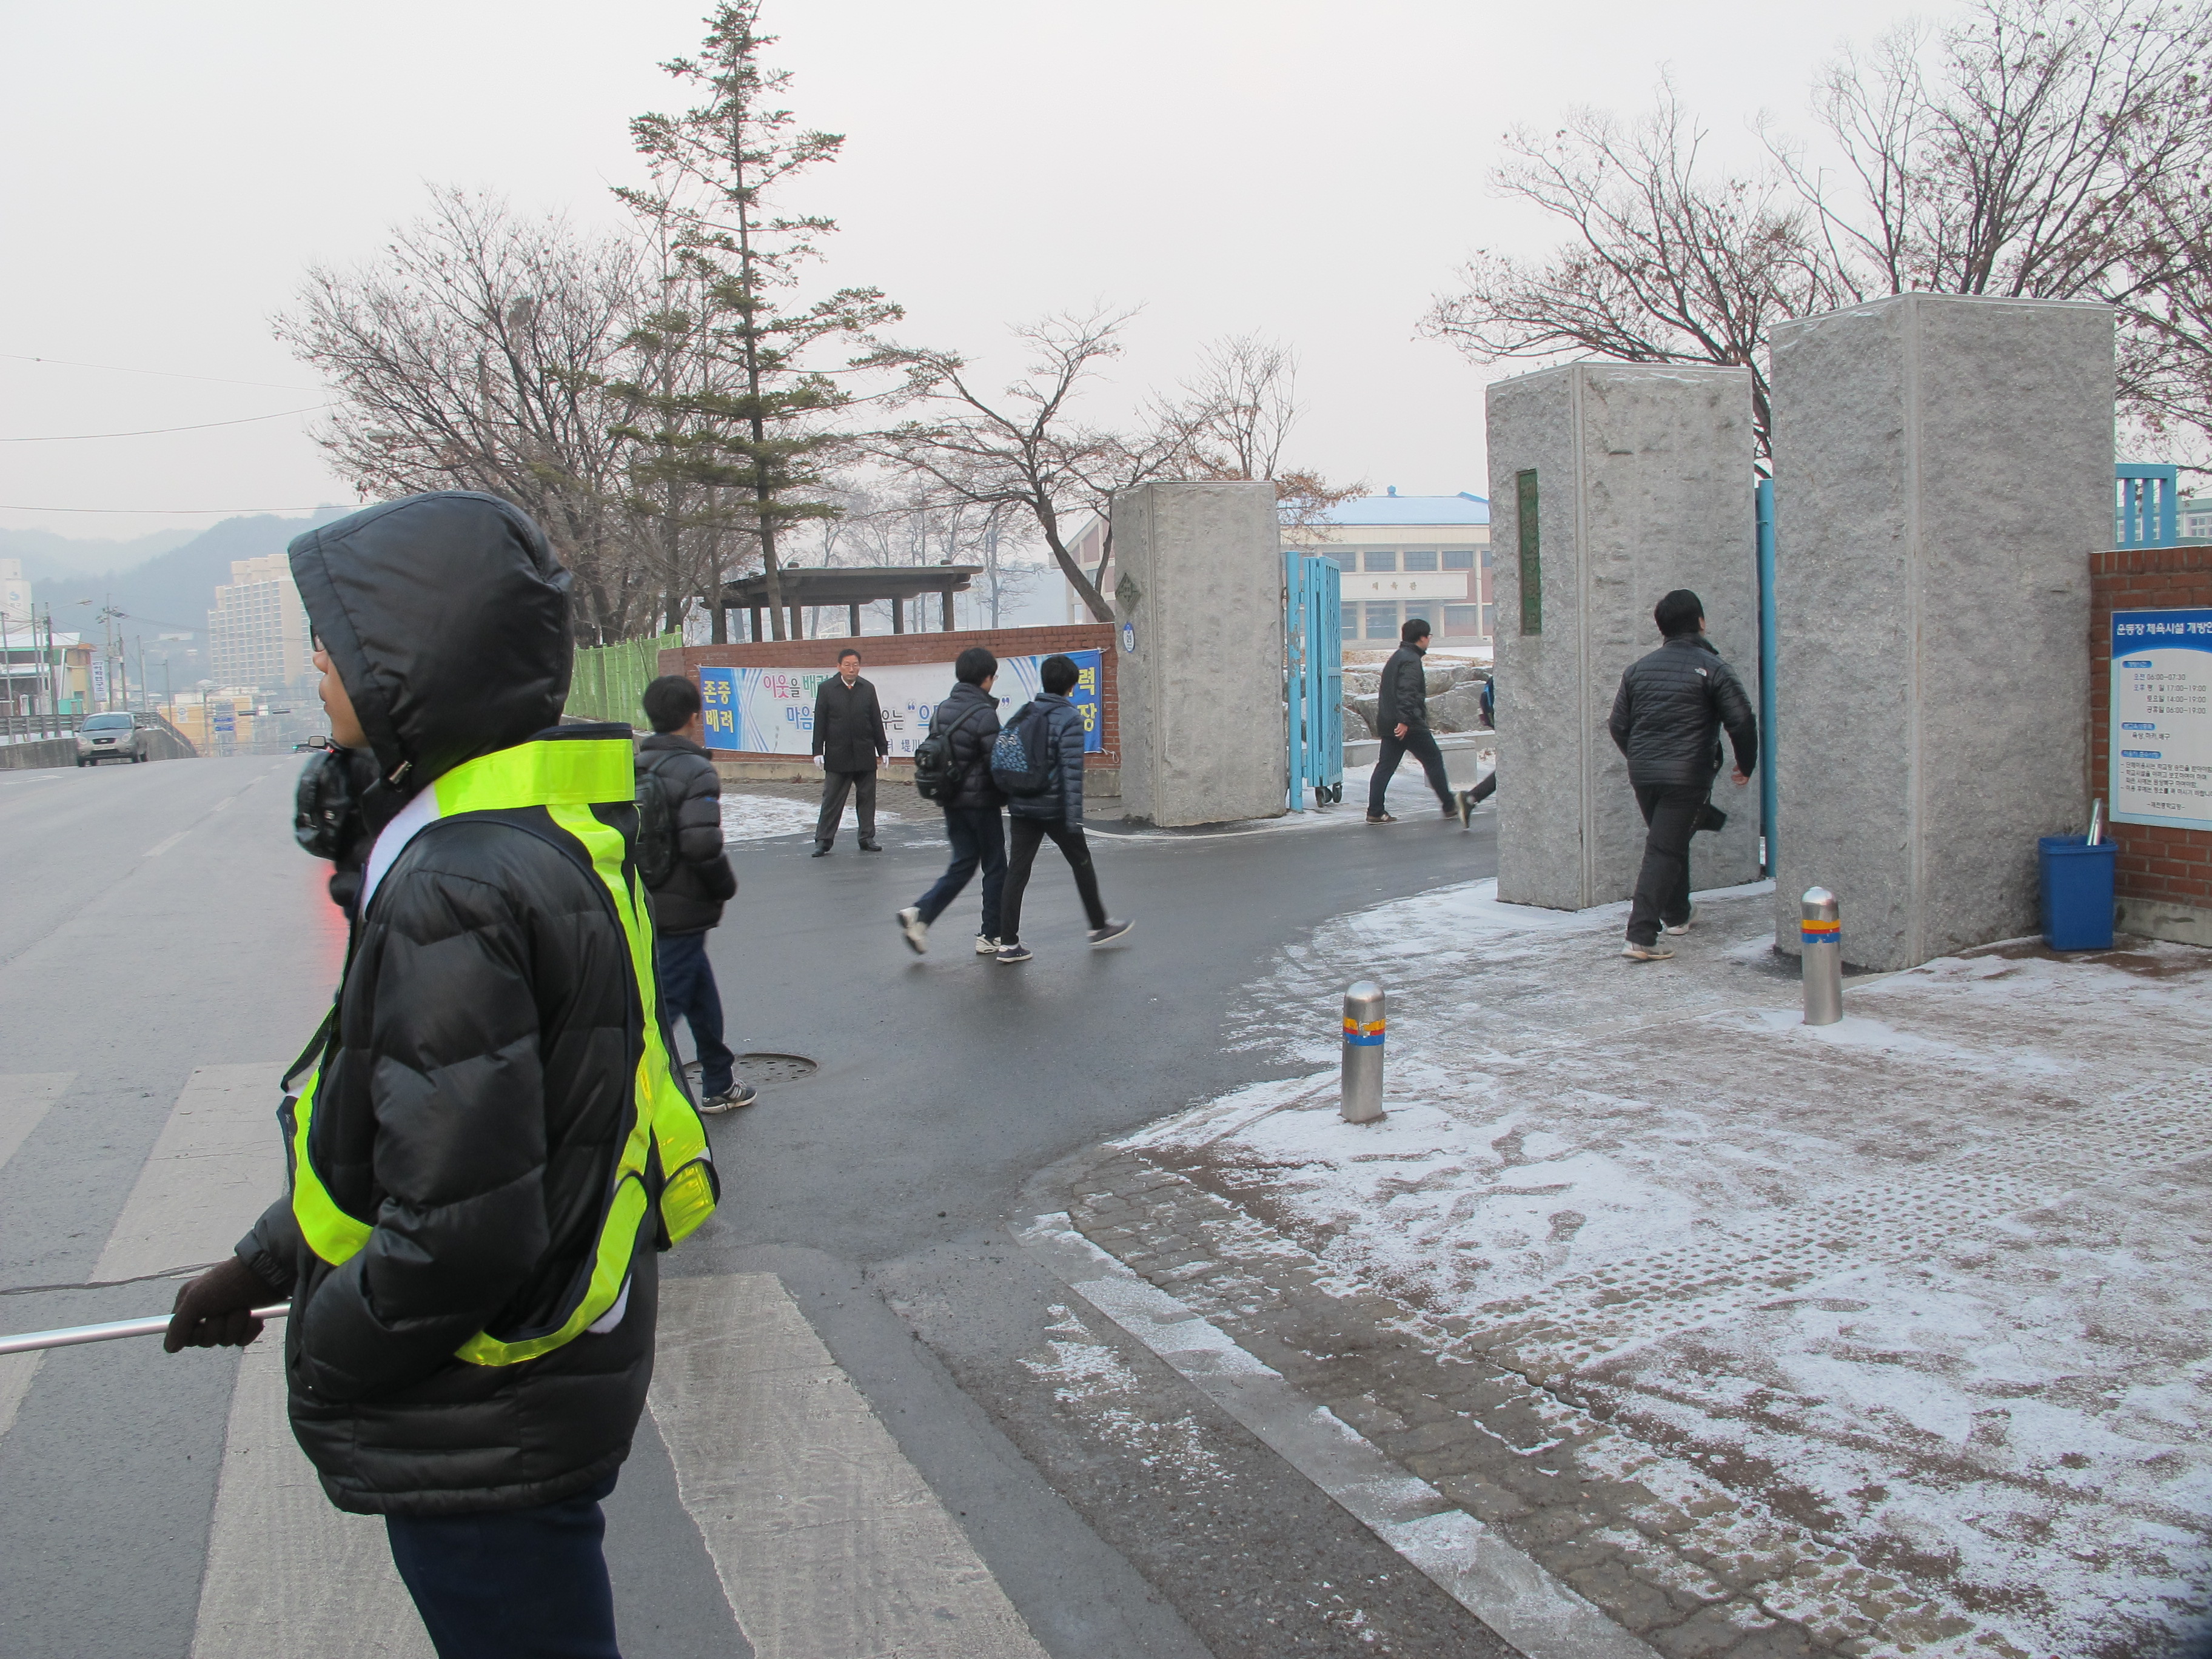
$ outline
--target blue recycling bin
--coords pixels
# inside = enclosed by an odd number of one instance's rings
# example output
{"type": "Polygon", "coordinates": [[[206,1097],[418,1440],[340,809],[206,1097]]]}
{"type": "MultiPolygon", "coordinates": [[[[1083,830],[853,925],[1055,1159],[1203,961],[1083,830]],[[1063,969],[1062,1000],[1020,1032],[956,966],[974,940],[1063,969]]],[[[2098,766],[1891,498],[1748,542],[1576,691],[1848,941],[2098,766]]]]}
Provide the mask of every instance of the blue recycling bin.
{"type": "Polygon", "coordinates": [[[2111,838],[2092,846],[2083,836],[2040,837],[2039,841],[2039,883],[2045,939],[2051,949],[2062,951],[2108,950],[2113,944],[2118,843],[2111,838]]]}

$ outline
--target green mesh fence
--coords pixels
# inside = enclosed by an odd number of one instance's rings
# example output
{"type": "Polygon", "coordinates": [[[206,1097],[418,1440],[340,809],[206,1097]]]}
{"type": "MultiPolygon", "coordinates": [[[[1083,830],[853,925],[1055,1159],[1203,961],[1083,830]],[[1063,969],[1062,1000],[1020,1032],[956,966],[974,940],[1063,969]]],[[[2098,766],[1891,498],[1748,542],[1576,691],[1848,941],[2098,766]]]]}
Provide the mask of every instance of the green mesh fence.
{"type": "Polygon", "coordinates": [[[624,641],[602,647],[579,649],[575,653],[574,668],[565,713],[574,718],[626,722],[641,727],[645,723],[640,700],[644,688],[659,674],[659,653],[682,645],[681,635],[672,633],[656,637],[624,641]]]}

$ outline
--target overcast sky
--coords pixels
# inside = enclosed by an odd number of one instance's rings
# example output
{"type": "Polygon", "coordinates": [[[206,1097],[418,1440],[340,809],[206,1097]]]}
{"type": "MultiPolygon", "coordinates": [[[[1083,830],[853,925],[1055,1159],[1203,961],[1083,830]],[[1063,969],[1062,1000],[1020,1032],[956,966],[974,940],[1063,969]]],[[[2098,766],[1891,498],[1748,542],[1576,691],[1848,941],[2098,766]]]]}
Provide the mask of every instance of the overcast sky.
{"type": "MultiPolygon", "coordinates": [[[[769,7],[801,121],[848,135],[843,160],[805,182],[794,204],[841,220],[825,277],[878,286],[908,308],[904,334],[1012,369],[1003,331],[1012,321],[1096,301],[1145,307],[1113,394],[1127,399],[1183,375],[1206,340],[1257,328],[1296,347],[1307,412],[1292,447],[1295,461],[1409,492],[1482,491],[1481,384],[1487,374],[1414,330],[1456,263],[1477,246],[1539,252],[1553,233],[1496,201],[1486,185],[1502,132],[1585,103],[1641,111],[1662,71],[1739,154],[1757,112],[1803,130],[1808,82],[1847,27],[1863,40],[1906,13],[1706,0],[1688,3],[1468,4],[1432,0],[1133,0],[1078,6],[1042,0],[817,0],[769,7]]],[[[659,62],[696,46],[700,1],[391,0],[373,8],[268,3],[46,5],[0,3],[0,440],[229,422],[318,404],[318,382],[270,334],[307,264],[370,258],[388,226],[418,212],[429,182],[497,189],[520,207],[613,224],[608,185],[635,178],[627,118],[678,101],[659,62]]],[[[204,430],[91,441],[0,443],[0,525],[105,538],[210,523],[222,512],[352,501],[306,435],[307,416],[204,430]]]]}

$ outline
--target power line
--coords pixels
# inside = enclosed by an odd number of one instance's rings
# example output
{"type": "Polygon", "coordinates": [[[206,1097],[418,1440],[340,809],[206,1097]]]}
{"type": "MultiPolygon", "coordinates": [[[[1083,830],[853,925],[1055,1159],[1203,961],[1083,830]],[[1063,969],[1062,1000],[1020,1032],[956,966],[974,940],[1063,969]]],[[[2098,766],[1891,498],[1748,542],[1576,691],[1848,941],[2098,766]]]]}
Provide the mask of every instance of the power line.
{"type": "Polygon", "coordinates": [[[68,366],[107,372],[129,373],[165,378],[174,378],[221,384],[246,386],[289,390],[325,390],[322,387],[309,388],[294,384],[262,382],[119,366],[97,364],[28,355],[0,352],[0,360],[24,362],[52,366],[68,366]]]}
{"type": "Polygon", "coordinates": [[[28,506],[0,504],[0,510],[42,513],[147,514],[174,516],[236,515],[258,514],[311,514],[333,503],[315,507],[244,507],[204,509],[176,509],[95,508],[28,506]]]}
{"type": "Polygon", "coordinates": [[[198,430],[262,422],[327,409],[332,405],[325,404],[262,416],[170,428],[96,434],[44,435],[0,438],[0,443],[76,441],[131,437],[198,430]]]}

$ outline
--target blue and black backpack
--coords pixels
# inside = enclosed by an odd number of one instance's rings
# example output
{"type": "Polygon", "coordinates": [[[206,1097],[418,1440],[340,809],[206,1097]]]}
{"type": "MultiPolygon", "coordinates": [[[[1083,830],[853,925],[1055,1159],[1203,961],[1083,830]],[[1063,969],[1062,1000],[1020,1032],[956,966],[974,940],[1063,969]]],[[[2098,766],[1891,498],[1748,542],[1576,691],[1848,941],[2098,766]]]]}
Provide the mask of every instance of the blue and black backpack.
{"type": "Polygon", "coordinates": [[[1058,751],[1045,711],[1031,702],[1016,712],[994,740],[990,757],[992,782],[1001,793],[1012,798],[1031,798],[1047,793],[1052,785],[1058,751]]]}

